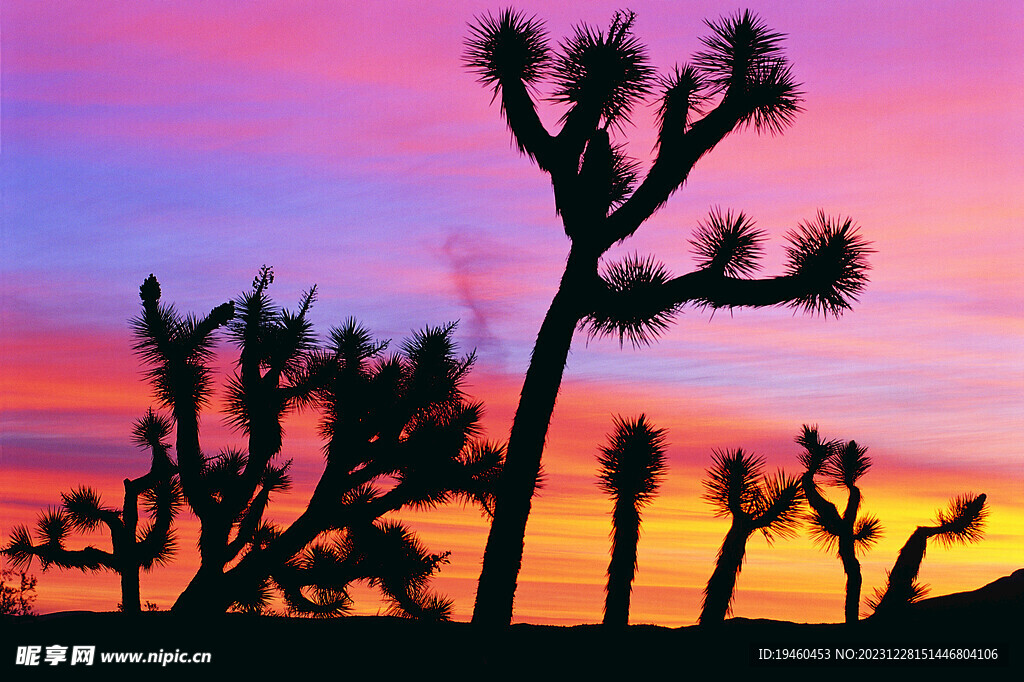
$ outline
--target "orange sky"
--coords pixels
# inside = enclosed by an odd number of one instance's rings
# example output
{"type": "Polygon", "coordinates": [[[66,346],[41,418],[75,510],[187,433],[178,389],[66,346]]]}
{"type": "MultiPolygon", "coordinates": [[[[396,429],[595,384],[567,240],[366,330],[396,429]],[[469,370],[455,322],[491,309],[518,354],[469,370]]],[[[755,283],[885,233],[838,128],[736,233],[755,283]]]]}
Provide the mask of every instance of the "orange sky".
{"type": "MultiPolygon", "coordinates": [[[[702,501],[700,483],[714,447],[745,447],[767,456],[770,466],[799,471],[789,423],[752,422],[732,413],[728,405],[708,403],[670,394],[656,401],[634,387],[568,380],[563,387],[545,457],[546,484],[534,501],[516,604],[516,622],[563,624],[600,621],[609,548],[610,503],[596,488],[596,448],[611,427],[611,414],[645,414],[669,432],[670,474],[654,502],[645,510],[630,621],[676,626],[695,623],[700,597],[729,522],[713,518],[710,507],[702,501]],[[715,439],[717,433],[730,433],[728,443],[715,439]]],[[[927,525],[954,494],[985,491],[993,505],[985,539],[980,545],[954,548],[930,547],[920,575],[934,595],[974,588],[1017,570],[1024,519],[1018,481],[973,470],[903,467],[871,449],[876,464],[862,481],[865,512],[880,516],[886,534],[876,547],[862,557],[866,595],[881,584],[901,545],[917,525],[927,525]]],[[[733,609],[737,615],[819,622],[840,620],[845,579],[838,559],[823,552],[805,535],[770,546],[757,534],[751,538],[733,609]]],[[[443,569],[434,586],[456,600],[456,619],[469,618],[487,524],[474,507],[401,513],[432,551],[451,550],[453,562],[443,569]]],[[[0,512],[8,523],[32,523],[40,500],[57,501],[59,492],[89,481],[111,504],[120,501],[120,475],[140,471],[142,456],[119,471],[81,473],[64,457],[64,468],[5,468],[5,493],[0,512]]],[[[107,610],[120,599],[117,576],[51,571],[40,575],[40,608],[45,611],[83,608],[107,610]]],[[[295,450],[309,453],[295,469],[296,489],[275,501],[270,516],[283,523],[297,515],[317,474],[320,461],[312,416],[290,419],[287,438],[295,450]]],[[[179,524],[179,561],[143,577],[143,598],[167,608],[190,578],[198,560],[192,550],[199,529],[191,518],[183,518],[179,524]]],[[[475,374],[475,395],[505,397],[487,401],[489,435],[508,422],[516,389],[510,378],[475,374]]],[[[357,590],[358,613],[377,613],[381,603],[369,590],[357,590]]],[[[207,443],[233,438],[211,418],[203,429],[207,443]]],[[[829,488],[830,497],[841,505],[846,500],[829,488]]],[[[100,534],[90,541],[106,547],[100,534]]]]}

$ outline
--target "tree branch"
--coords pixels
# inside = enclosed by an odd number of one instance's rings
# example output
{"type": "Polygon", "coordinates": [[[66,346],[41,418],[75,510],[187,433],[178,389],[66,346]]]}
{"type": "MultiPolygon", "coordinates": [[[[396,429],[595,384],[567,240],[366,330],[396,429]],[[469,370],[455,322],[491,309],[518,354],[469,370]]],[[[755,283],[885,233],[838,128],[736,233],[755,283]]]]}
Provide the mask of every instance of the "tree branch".
{"type": "Polygon", "coordinates": [[[606,249],[632,235],[685,181],[696,162],[736,128],[743,119],[744,111],[735,98],[727,95],[712,111],[694,123],[685,131],[663,129],[658,154],[646,177],[629,199],[611,214],[605,224],[602,246],[606,249]]]}

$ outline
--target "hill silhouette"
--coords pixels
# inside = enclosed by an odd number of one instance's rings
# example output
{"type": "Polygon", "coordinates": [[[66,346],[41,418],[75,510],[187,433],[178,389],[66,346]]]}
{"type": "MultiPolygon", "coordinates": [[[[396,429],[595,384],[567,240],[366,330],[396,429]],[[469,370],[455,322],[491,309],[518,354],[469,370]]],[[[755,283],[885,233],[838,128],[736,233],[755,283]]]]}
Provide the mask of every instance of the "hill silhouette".
{"type": "Polygon", "coordinates": [[[756,668],[781,664],[757,660],[757,650],[791,648],[830,650],[832,661],[785,661],[781,665],[802,667],[819,666],[1022,668],[1022,654],[1013,616],[1024,607],[1024,568],[976,590],[927,599],[913,606],[902,619],[880,622],[869,620],[851,624],[806,624],[760,619],[733,618],[717,625],[671,628],[643,624],[613,630],[596,624],[566,627],[520,624],[505,628],[482,628],[459,622],[431,623],[396,617],[353,617],[324,620],[233,614],[198,619],[167,612],[132,614],[81,612],[63,612],[32,618],[10,618],[0,621],[0,669],[27,672],[25,666],[14,666],[17,646],[82,645],[96,645],[99,671],[119,668],[153,672],[160,664],[100,664],[101,652],[212,652],[211,664],[189,665],[172,663],[165,668],[178,676],[186,670],[232,672],[266,670],[267,665],[293,667],[298,671],[372,672],[391,676],[429,672],[442,676],[489,673],[541,675],[545,678],[565,673],[601,675],[639,670],[690,669],[709,663],[718,670],[756,668]],[[837,663],[834,659],[837,649],[860,651],[888,647],[908,647],[999,649],[996,660],[869,661],[837,663]]]}
{"type": "Polygon", "coordinates": [[[910,607],[908,617],[914,620],[926,620],[937,619],[951,622],[955,619],[965,618],[975,622],[980,621],[1011,623],[1019,624],[1019,618],[1024,609],[1024,569],[1020,569],[1007,576],[1003,577],[976,590],[949,594],[921,600],[910,607]]]}

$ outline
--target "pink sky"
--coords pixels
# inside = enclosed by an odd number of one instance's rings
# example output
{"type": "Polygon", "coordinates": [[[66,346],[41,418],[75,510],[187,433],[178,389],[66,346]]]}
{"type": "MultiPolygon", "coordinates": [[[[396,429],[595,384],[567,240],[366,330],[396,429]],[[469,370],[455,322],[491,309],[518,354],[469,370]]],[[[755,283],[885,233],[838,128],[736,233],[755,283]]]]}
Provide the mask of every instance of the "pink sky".
{"type": "MultiPolygon", "coordinates": [[[[568,252],[544,176],[513,151],[496,105],[461,64],[462,44],[473,16],[502,7],[487,3],[58,3],[13,1],[2,4],[2,251],[0,313],[0,536],[59,500],[59,491],[89,483],[116,500],[121,479],[145,465],[129,443],[129,427],[152,401],[133,357],[127,320],[137,312],[137,286],[154,272],[180,310],[203,311],[242,292],[264,262],[276,266],[275,299],[289,306],[314,282],[321,292],[313,317],[321,333],[353,314],[384,338],[399,338],[424,325],[459,319],[459,342],[480,354],[471,392],[488,406],[488,437],[505,439],[534,336],[568,252]]],[[[986,540],[977,546],[930,551],[921,574],[936,593],[971,589],[1020,568],[1024,554],[1024,480],[1018,451],[1024,419],[1020,255],[1024,166],[1020,163],[1024,10],[1020,3],[752,2],[747,5],[788,38],[787,51],[805,93],[805,111],[782,137],[735,133],[699,164],[683,191],[610,257],[652,252],[677,274],[692,268],[689,233],[712,206],[744,210],[770,234],[765,272],[779,272],[785,233],[820,210],[852,216],[873,244],[871,283],[855,309],[839,320],[795,316],[789,311],[686,312],[659,343],[643,351],[577,336],[544,457],[548,478],[530,522],[515,618],[527,622],[592,623],[600,619],[610,508],[594,484],[596,452],[615,415],[645,413],[669,431],[671,476],[645,516],[632,621],[691,624],[725,527],[700,499],[699,481],[714,448],[745,447],[795,471],[793,439],[803,422],[869,446],[877,465],[864,480],[865,508],[883,519],[887,537],[864,558],[866,592],[880,584],[906,536],[956,493],[987,492],[993,509],[986,540]]],[[[753,538],[737,592],[736,615],[838,621],[843,577],[839,564],[802,537],[770,548],[753,538]]],[[[487,526],[476,511],[442,510],[411,517],[433,550],[454,551],[436,586],[456,598],[456,617],[468,618],[487,526]]],[[[707,30],[702,21],[736,10],[720,3],[633,2],[637,33],[662,71],[688,59],[707,30]]],[[[40,609],[112,608],[118,597],[115,577],[50,571],[40,576],[40,609]]],[[[561,39],[578,21],[606,25],[617,3],[523,5],[561,39]]],[[[191,542],[184,539],[178,562],[143,578],[143,597],[168,607],[196,565],[191,542]]],[[[309,486],[321,461],[312,423],[291,426],[286,451],[309,486]]],[[[638,159],[650,155],[652,107],[644,107],[622,137],[638,159]]],[[[205,419],[208,448],[237,441],[212,411],[205,419]]],[[[283,520],[299,510],[302,486],[271,512],[283,520]]]]}

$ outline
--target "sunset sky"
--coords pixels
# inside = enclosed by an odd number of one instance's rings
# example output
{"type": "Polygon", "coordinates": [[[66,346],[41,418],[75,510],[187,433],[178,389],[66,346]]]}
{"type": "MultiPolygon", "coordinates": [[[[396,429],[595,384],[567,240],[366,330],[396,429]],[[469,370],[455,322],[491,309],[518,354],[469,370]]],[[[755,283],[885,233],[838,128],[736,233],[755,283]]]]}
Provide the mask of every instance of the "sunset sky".
{"type": "MultiPolygon", "coordinates": [[[[479,353],[469,392],[487,406],[487,437],[505,440],[537,328],[558,283],[568,248],[545,176],[514,150],[497,105],[460,62],[469,21],[505,6],[488,2],[46,2],[6,0],[0,5],[0,188],[0,539],[76,485],[89,484],[120,505],[122,479],[144,473],[147,458],[130,444],[130,427],[154,401],[132,350],[128,320],[139,311],[138,285],[152,272],[179,310],[201,313],[244,292],[263,263],[275,267],[274,299],[291,307],[312,283],[320,293],[311,315],[320,334],[354,315],[380,338],[400,339],[425,325],[457,320],[460,347],[479,353]]],[[[881,518],[886,537],[863,558],[866,596],[881,583],[906,537],[956,494],[987,492],[991,512],[984,541],[968,547],[931,546],[920,573],[934,595],[976,588],[1024,566],[1024,292],[1019,262],[1024,249],[1023,3],[1018,2],[634,2],[636,30],[661,73],[691,58],[711,20],[747,6],[787,37],[786,50],[805,95],[804,111],[781,137],[735,132],[698,164],[685,187],[632,238],[607,255],[654,254],[677,275],[692,270],[691,231],[712,207],[746,211],[770,236],[763,275],[781,272],[786,233],[822,210],[854,219],[872,245],[870,284],[853,310],[837,321],[779,310],[685,311],[660,342],[640,350],[577,333],[543,457],[547,483],[533,502],[514,621],[569,624],[601,621],[611,505],[595,484],[597,451],[617,416],[646,415],[668,431],[670,475],[645,515],[630,622],[691,625],[728,522],[713,518],[699,486],[713,449],[744,447],[796,473],[795,437],[803,423],[867,446],[876,464],[862,481],[865,510],[881,518]]],[[[771,546],[752,536],[736,593],[734,615],[820,622],[842,620],[843,568],[804,534],[771,546]]],[[[433,551],[453,551],[435,586],[456,600],[456,619],[469,619],[488,525],[477,510],[452,508],[405,515],[433,551]]],[[[113,609],[119,598],[117,576],[38,570],[38,610],[113,609]]],[[[295,459],[296,489],[270,509],[283,522],[296,515],[323,465],[314,414],[290,420],[284,455],[295,459]]],[[[196,569],[195,521],[184,515],[178,561],[143,577],[141,597],[167,609],[196,569]]],[[[604,27],[621,2],[548,2],[516,5],[544,20],[555,42],[580,22],[604,27]]],[[[641,161],[651,159],[654,106],[643,106],[619,138],[641,161]]],[[[216,402],[202,422],[205,450],[243,442],[224,423],[216,402]]],[[[380,601],[360,592],[360,613],[376,613],[380,601]]],[[[563,110],[545,103],[544,119],[554,126],[563,110]]],[[[220,369],[230,370],[232,349],[224,345],[220,369]]]]}

